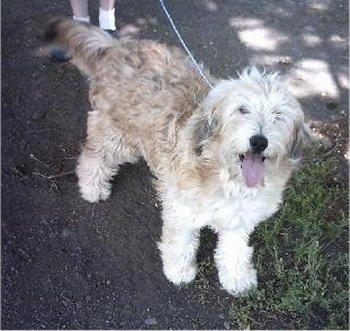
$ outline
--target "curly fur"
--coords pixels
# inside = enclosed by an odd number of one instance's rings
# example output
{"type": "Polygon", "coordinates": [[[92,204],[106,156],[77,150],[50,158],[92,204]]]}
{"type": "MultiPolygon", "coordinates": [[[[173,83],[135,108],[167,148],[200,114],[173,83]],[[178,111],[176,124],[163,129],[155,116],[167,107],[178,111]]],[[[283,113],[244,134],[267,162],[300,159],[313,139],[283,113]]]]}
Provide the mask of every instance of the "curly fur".
{"type": "Polygon", "coordinates": [[[159,245],[166,277],[175,284],[187,283],[195,278],[197,269],[195,261],[200,229],[207,225],[218,233],[218,244],[214,255],[221,285],[230,293],[239,294],[257,284],[257,277],[251,261],[253,250],[248,244],[249,235],[257,224],[267,219],[276,212],[282,199],[282,193],[301,152],[308,131],[304,124],[304,115],[298,103],[280,81],[278,75],[261,73],[255,67],[244,70],[238,79],[212,81],[215,87],[210,90],[180,50],[153,41],[143,40],[116,40],[94,27],[63,19],[56,19],[50,23],[46,35],[48,46],[58,44],[67,49],[73,57],[73,63],[88,76],[90,83],[89,97],[92,109],[88,115],[87,138],[79,159],[77,169],[80,190],[84,199],[91,202],[108,199],[111,192],[110,180],[118,171],[118,166],[126,162],[134,162],[142,156],[156,177],[156,186],[163,205],[163,228],[161,241],[159,245]],[[254,154],[263,164],[263,174],[261,180],[250,186],[246,183],[242,169],[242,160],[252,153],[251,137],[258,134],[265,136],[268,142],[267,148],[254,154]]]}

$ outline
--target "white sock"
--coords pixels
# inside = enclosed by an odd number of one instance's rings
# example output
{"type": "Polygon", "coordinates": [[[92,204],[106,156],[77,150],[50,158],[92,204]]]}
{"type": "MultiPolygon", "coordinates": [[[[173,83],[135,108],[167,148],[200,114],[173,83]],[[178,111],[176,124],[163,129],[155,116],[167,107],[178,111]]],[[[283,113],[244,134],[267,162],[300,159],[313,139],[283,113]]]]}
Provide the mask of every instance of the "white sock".
{"type": "Polygon", "coordinates": [[[101,8],[99,8],[99,24],[101,29],[108,30],[112,30],[112,31],[116,30],[115,21],[115,8],[106,11],[101,8]]]}
{"type": "Polygon", "coordinates": [[[84,17],[82,18],[73,16],[73,19],[81,22],[90,23],[90,17],[88,16],[89,17],[84,17]]]}

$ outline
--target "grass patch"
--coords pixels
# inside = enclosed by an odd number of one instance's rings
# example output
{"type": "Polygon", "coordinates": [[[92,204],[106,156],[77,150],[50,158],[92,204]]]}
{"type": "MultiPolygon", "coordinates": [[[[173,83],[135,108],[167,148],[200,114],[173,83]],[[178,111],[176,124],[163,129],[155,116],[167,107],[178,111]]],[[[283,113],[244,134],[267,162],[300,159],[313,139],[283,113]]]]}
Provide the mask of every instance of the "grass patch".
{"type": "Polygon", "coordinates": [[[283,207],[273,218],[259,225],[250,240],[255,248],[254,263],[258,271],[259,287],[250,293],[248,297],[238,298],[234,301],[231,311],[232,322],[240,328],[273,329],[349,329],[349,325],[348,230],[348,184],[334,181],[333,174],[338,161],[331,157],[322,159],[319,149],[310,149],[307,154],[304,163],[292,179],[285,193],[283,207]]]}

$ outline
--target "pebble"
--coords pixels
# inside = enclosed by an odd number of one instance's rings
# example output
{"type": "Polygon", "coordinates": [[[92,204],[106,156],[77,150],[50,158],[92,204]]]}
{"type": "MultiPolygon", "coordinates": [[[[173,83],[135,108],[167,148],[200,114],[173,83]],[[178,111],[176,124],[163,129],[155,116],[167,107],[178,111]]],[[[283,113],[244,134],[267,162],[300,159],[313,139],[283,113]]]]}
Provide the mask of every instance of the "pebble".
{"type": "Polygon", "coordinates": [[[230,330],[230,326],[229,322],[226,321],[222,324],[224,324],[224,328],[227,330],[230,330]]]}
{"type": "Polygon", "coordinates": [[[35,121],[40,119],[44,117],[46,115],[46,111],[39,110],[37,111],[36,111],[32,114],[31,119],[35,121]]]}
{"type": "Polygon", "coordinates": [[[157,323],[157,321],[153,318],[148,318],[144,321],[145,323],[145,324],[150,326],[158,324],[157,323]]]}
{"type": "Polygon", "coordinates": [[[292,60],[288,55],[287,57],[285,57],[281,59],[278,60],[278,63],[281,64],[287,65],[292,64],[293,61],[292,60]]]}

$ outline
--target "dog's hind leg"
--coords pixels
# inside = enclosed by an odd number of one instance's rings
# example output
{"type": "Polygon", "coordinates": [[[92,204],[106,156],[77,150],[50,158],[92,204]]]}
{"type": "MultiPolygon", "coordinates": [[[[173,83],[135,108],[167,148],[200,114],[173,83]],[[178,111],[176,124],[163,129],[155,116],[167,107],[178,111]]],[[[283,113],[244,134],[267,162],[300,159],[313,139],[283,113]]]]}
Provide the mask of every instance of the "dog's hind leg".
{"type": "Polygon", "coordinates": [[[81,194],[84,199],[90,202],[97,202],[101,200],[105,200],[110,196],[111,190],[111,185],[110,181],[117,172],[121,164],[128,162],[132,163],[137,161],[138,157],[137,151],[130,146],[124,141],[123,137],[119,131],[113,127],[109,127],[99,120],[96,112],[89,112],[88,122],[87,139],[79,158],[76,171],[79,181],[79,185],[81,194]]]}

